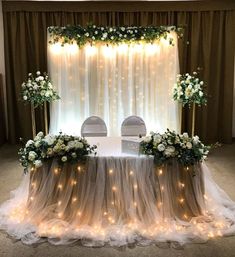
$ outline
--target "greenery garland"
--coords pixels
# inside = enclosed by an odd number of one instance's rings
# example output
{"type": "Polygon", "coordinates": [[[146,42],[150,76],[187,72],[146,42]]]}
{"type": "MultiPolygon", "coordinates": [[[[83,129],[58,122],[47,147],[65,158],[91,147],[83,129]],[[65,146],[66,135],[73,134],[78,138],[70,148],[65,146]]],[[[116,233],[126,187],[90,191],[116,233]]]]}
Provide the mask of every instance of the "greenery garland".
{"type": "Polygon", "coordinates": [[[104,26],[99,27],[95,25],[88,25],[85,27],[79,26],[73,26],[70,25],[63,27],[54,26],[47,28],[51,38],[49,42],[52,44],[60,42],[62,47],[65,44],[73,44],[75,41],[79,46],[83,46],[87,43],[94,44],[97,42],[103,42],[108,44],[110,43],[115,44],[140,42],[151,43],[162,38],[168,40],[170,45],[174,45],[173,38],[168,36],[172,30],[177,33],[178,37],[183,37],[183,29],[179,27],[171,26],[162,26],[156,27],[152,26],[146,27],[137,27],[135,26],[131,27],[127,26],[113,27],[104,26]]]}

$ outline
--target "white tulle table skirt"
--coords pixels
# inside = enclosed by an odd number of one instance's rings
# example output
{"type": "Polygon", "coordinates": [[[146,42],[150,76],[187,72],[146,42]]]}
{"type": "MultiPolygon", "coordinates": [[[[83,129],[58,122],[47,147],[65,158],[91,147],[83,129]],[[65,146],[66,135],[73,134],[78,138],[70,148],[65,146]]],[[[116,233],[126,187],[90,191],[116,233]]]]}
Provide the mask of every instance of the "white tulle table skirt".
{"type": "Polygon", "coordinates": [[[0,227],[5,230],[13,237],[21,240],[27,244],[31,244],[47,240],[54,244],[66,244],[78,241],[85,246],[101,246],[107,244],[114,246],[121,246],[131,244],[147,245],[152,243],[167,242],[175,242],[182,244],[191,241],[202,242],[212,237],[233,234],[235,230],[235,205],[221,189],[213,181],[205,164],[198,164],[188,168],[181,167],[176,161],[172,161],[160,168],[154,167],[153,158],[142,156],[102,156],[94,157],[90,156],[85,164],[80,163],[59,165],[56,160],[49,161],[40,168],[25,175],[21,185],[12,194],[12,198],[0,207],[0,227]]]}

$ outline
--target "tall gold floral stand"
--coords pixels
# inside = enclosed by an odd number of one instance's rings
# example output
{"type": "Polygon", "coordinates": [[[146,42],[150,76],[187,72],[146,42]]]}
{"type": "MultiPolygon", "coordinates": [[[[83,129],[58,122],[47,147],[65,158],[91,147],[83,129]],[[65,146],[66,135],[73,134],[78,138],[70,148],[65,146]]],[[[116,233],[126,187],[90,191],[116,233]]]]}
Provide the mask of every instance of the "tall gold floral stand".
{"type": "MultiPolygon", "coordinates": [[[[36,130],[36,126],[35,111],[36,107],[35,107],[32,102],[31,105],[31,116],[32,130],[33,138],[35,137],[37,133],[36,130]]],[[[47,106],[47,102],[44,102],[43,107],[44,124],[44,131],[47,136],[48,133],[48,121],[47,106]]]]}

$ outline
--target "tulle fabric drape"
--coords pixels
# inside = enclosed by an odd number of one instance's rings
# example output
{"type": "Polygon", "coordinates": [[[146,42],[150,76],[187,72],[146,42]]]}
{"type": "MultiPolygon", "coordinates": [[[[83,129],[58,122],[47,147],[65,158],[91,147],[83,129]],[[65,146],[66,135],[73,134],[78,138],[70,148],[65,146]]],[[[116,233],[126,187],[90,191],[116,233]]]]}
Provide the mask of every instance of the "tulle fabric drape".
{"type": "Polygon", "coordinates": [[[116,45],[96,44],[92,46],[88,44],[80,48],[75,45],[66,45],[62,47],[58,44],[48,45],[48,69],[54,85],[61,97],[60,101],[51,102],[50,123],[50,133],[57,134],[61,131],[68,134],[74,134],[79,135],[83,121],[88,117],[94,115],[101,117],[106,122],[109,136],[120,136],[121,132],[121,125],[125,118],[131,115],[137,115],[143,118],[149,131],[157,129],[159,132],[163,132],[168,128],[180,131],[180,110],[177,102],[172,99],[172,89],[176,80],[176,76],[179,72],[178,48],[177,35],[173,31],[170,36],[174,39],[174,46],[169,45],[169,40],[161,39],[159,43],[150,44],[124,44],[116,45]]]}
{"type": "Polygon", "coordinates": [[[151,157],[140,156],[112,157],[105,156],[91,157],[84,163],[59,165],[56,160],[49,161],[40,168],[32,171],[26,175],[18,189],[13,192],[12,198],[0,207],[0,227],[5,230],[12,236],[27,244],[39,243],[47,240],[53,244],[69,244],[77,241],[86,246],[102,246],[107,244],[118,247],[131,244],[145,245],[162,242],[173,242],[179,244],[183,244],[187,242],[203,242],[212,237],[233,234],[235,230],[235,204],[213,181],[205,164],[198,164],[188,168],[182,167],[174,160],[160,168],[156,168],[151,157]]]}

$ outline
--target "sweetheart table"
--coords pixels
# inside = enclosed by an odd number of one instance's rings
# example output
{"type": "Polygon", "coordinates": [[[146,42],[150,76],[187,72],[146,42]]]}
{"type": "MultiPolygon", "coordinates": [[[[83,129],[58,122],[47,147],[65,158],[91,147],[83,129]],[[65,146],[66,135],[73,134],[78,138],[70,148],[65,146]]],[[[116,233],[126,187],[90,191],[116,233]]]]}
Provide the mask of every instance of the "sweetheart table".
{"type": "Polygon", "coordinates": [[[177,242],[181,244],[190,241],[204,241],[211,237],[232,233],[234,229],[235,211],[234,203],[217,186],[210,176],[205,164],[201,163],[188,167],[183,167],[175,159],[160,167],[154,165],[153,156],[124,154],[121,150],[121,138],[88,138],[89,144],[97,144],[99,150],[96,156],[88,156],[86,163],[59,164],[57,160],[46,161],[42,167],[32,170],[26,175],[19,188],[13,193],[13,197],[0,207],[0,225],[10,234],[28,244],[39,242],[47,240],[54,244],[67,244],[78,240],[85,246],[99,246],[107,244],[114,246],[121,246],[135,243],[142,245],[160,242],[177,242]]]}

